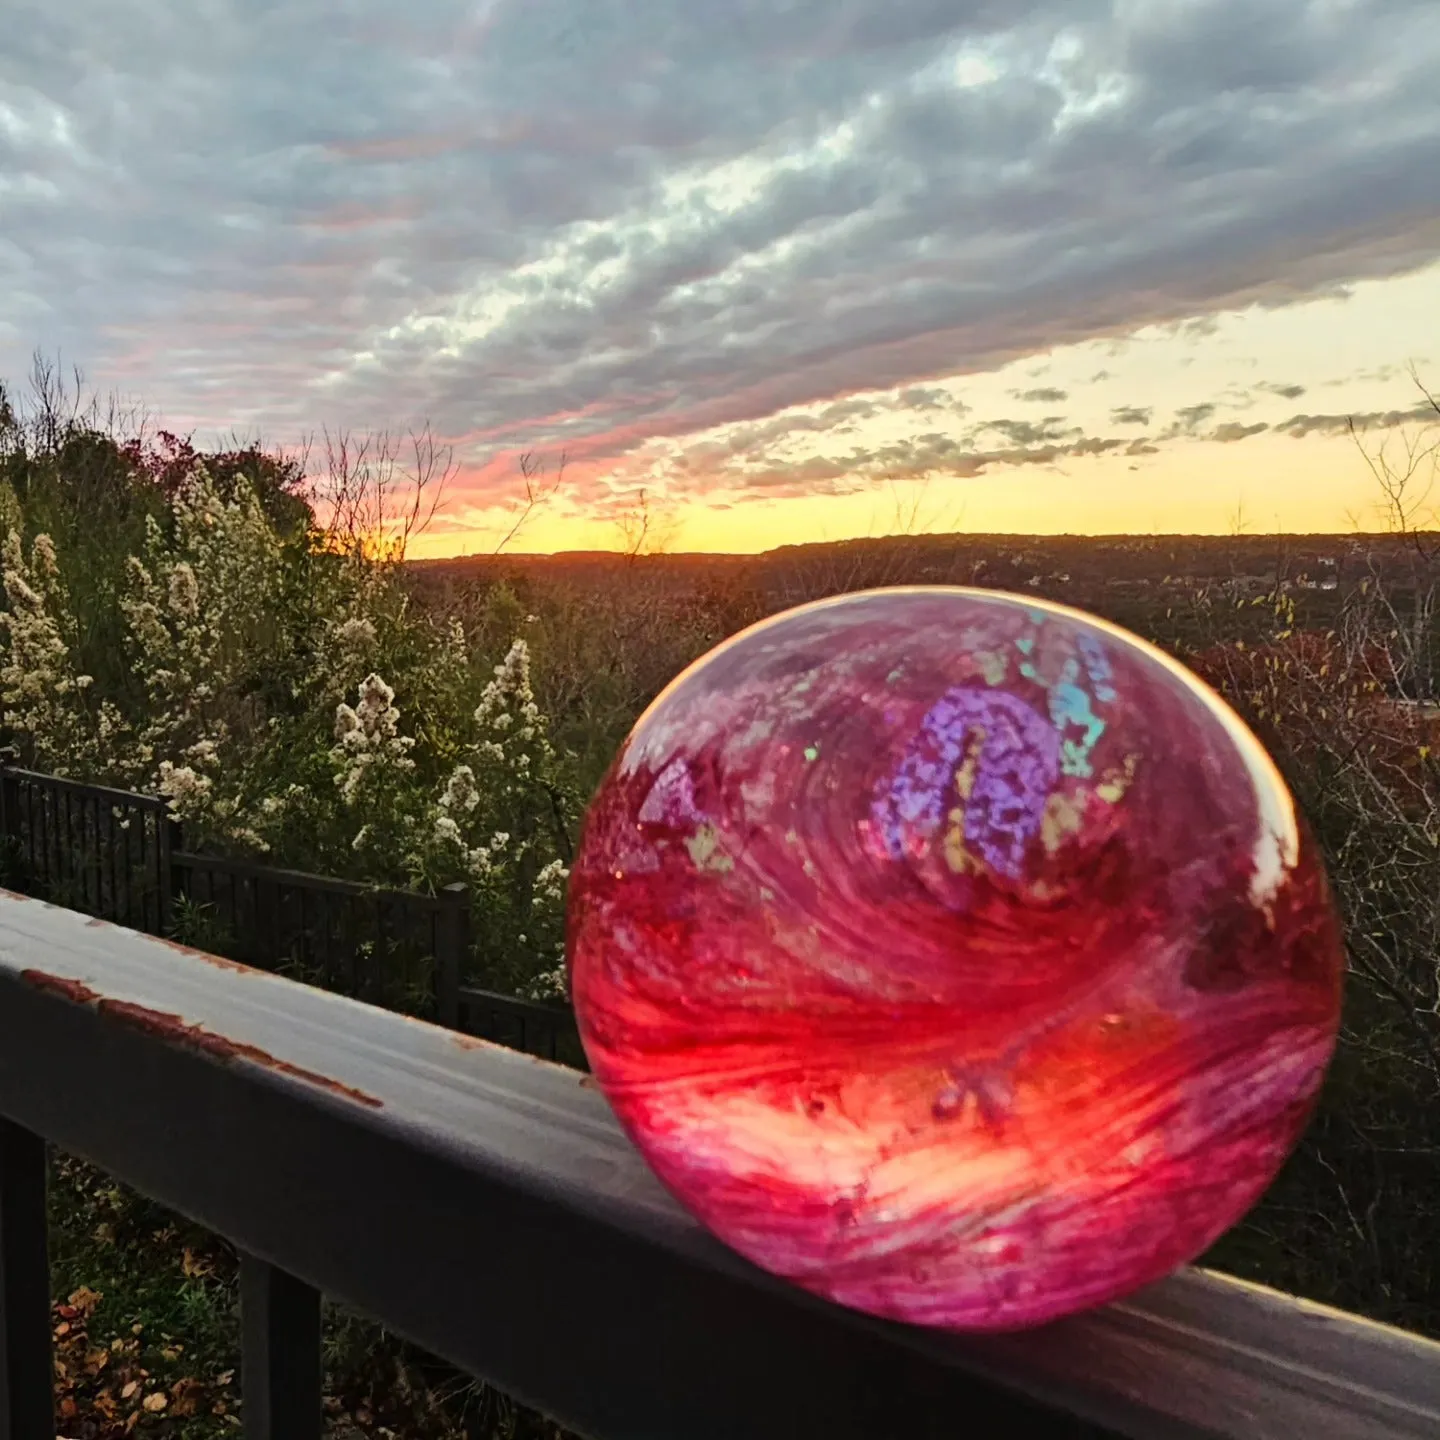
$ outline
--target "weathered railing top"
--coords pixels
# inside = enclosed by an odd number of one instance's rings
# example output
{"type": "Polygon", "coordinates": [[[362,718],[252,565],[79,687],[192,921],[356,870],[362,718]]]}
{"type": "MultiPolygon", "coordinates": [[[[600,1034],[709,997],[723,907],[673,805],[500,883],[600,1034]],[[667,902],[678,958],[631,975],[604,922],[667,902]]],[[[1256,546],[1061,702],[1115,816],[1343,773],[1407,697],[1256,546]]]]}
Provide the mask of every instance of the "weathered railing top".
{"type": "Polygon", "coordinates": [[[0,1113],[95,1163],[259,1256],[596,1439],[907,1440],[956,1435],[1251,1437],[1255,1440],[1413,1440],[1440,1435],[1440,1344],[1216,1275],[1188,1270],[1125,1303],[1033,1332],[981,1339],[945,1336],[869,1320],[808,1296],[761,1273],[705,1235],[652,1177],[589,1082],[572,1071],[34,901],[0,892],[0,1113]]]}
{"type": "Polygon", "coordinates": [[[9,776],[60,793],[115,806],[122,809],[143,810],[163,816],[170,812],[170,802],[162,797],[146,795],[102,785],[98,785],[26,769],[8,762],[6,750],[0,748],[0,764],[9,776]]]}

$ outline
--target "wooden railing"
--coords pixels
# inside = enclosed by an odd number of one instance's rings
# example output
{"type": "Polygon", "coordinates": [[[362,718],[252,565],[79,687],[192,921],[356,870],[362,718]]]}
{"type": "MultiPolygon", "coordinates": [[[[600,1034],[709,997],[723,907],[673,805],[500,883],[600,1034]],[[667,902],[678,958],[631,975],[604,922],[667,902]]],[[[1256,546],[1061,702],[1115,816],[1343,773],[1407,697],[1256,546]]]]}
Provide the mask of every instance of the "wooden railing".
{"type": "Polygon", "coordinates": [[[44,1140],[51,1141],[229,1240],[241,1253],[243,1415],[249,1440],[307,1440],[320,1434],[319,1296],[329,1295],[595,1440],[931,1440],[1121,1436],[1149,1440],[1433,1440],[1440,1435],[1440,1344],[1216,1274],[1188,1269],[1124,1302],[1025,1334],[964,1338],[882,1323],[817,1300],[755,1269],[713,1240],[668,1196],[630,1145],[587,1076],[281,977],[239,966],[38,901],[0,893],[0,1440],[53,1440],[44,1140]]]}

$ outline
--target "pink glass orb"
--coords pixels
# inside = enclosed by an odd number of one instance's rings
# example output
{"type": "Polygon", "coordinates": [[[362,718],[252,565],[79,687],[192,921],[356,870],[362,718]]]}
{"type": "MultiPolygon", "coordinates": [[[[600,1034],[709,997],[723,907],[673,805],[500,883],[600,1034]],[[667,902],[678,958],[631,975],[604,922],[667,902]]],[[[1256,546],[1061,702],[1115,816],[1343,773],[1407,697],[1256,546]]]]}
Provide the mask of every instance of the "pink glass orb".
{"type": "Polygon", "coordinates": [[[675,679],[638,722],[592,802],[572,882],[568,945],[572,994],[592,1071],[629,1135],[667,1187],[714,1234],[762,1267],[842,1304],[891,1318],[960,1331],[1029,1326],[1117,1298],[1197,1257],[1256,1201],[1298,1139],[1332,1053],[1339,1019],[1344,950],[1322,871],[1285,786],[1257,741],[1220,699],[1180,665],[1121,629],[1067,608],[974,589],[918,588],[867,592],[790,610],[724,643],[675,679]]]}

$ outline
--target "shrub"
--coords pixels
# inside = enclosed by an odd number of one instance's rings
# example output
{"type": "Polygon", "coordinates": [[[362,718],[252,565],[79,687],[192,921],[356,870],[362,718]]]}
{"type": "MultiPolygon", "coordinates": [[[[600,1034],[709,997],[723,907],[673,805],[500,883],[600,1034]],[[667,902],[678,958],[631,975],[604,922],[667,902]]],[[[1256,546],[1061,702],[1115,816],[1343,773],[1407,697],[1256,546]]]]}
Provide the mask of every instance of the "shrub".
{"type": "Polygon", "coordinates": [[[462,880],[475,892],[476,968],[489,982],[540,994],[559,989],[564,885],[577,806],[569,758],[557,749],[532,691],[530,645],[521,637],[479,645],[458,617],[415,608],[399,577],[395,551],[349,544],[281,502],[291,491],[249,451],[207,456],[167,435],[158,451],[111,442],[111,457],[125,460],[139,518],[96,560],[97,535],[81,526],[36,532],[33,515],[61,515],[65,457],[78,441],[68,431],[50,452],[9,466],[25,483],[10,492],[0,561],[7,606],[0,618],[0,693],[6,737],[29,766],[77,779],[164,794],[186,826],[189,843],[387,886],[439,887],[462,880]],[[92,577],[82,588],[67,582],[81,570],[92,577]]]}

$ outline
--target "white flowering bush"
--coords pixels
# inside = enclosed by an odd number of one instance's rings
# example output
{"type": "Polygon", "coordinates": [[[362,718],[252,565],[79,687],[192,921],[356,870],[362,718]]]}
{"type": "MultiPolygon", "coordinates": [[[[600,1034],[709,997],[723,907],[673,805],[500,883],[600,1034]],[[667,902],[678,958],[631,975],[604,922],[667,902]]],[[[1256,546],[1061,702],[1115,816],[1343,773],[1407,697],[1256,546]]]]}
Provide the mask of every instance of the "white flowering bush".
{"type": "Polygon", "coordinates": [[[258,656],[278,639],[274,616],[281,588],[282,547],[252,488],[238,485],[232,498],[223,500],[204,465],[197,465],[179,486],[171,502],[169,527],[149,517],[144,555],[127,558],[128,592],[119,604],[128,627],[135,678],[144,686],[146,703],[131,759],[134,781],[151,772],[163,788],[177,785],[178,769],[192,772],[170,792],[182,807],[214,794],[213,782],[258,656]]]}
{"type": "Polygon", "coordinates": [[[78,661],[78,627],[50,536],[36,535],[27,561],[19,531],[11,529],[3,543],[3,586],[8,607],[0,616],[3,656],[0,662],[0,692],[4,725],[27,765],[66,777],[90,773],[101,765],[105,751],[124,742],[125,726],[113,704],[92,696],[93,677],[82,670],[78,661]]]}
{"type": "Polygon", "coordinates": [[[383,885],[435,889],[462,880],[471,890],[478,980],[527,993],[557,993],[570,826],[578,810],[565,758],[556,753],[531,685],[529,646],[517,640],[503,656],[479,657],[463,624],[415,611],[393,565],[324,543],[324,536],[282,536],[242,475],[218,487],[198,457],[142,519],[133,553],[115,553],[98,579],[93,531],[67,572],[86,578],[83,597],[65,584],[67,549],[44,532],[26,537],[23,506],[0,554],[6,605],[0,617],[0,697],[5,738],[38,770],[165,795],[186,827],[187,843],[264,856],[273,863],[383,885]],[[87,653],[87,636],[110,635],[100,653],[87,653]],[[100,671],[119,679],[96,686],[100,671]]]}
{"type": "MultiPolygon", "coordinates": [[[[375,672],[360,683],[352,701],[336,705],[330,760],[332,786],[348,819],[349,847],[369,876],[432,889],[460,880],[472,895],[472,928],[489,982],[537,994],[558,995],[555,976],[563,958],[563,907],[568,855],[567,820],[575,805],[530,685],[528,646],[518,639],[494,668],[464,724],[433,728],[444,740],[417,764],[417,737],[404,725],[395,688],[375,672]]],[[[452,626],[438,646],[430,683],[449,675],[451,697],[463,692],[470,669],[463,656],[463,632],[452,626]]]]}
{"type": "Polygon", "coordinates": [[[486,683],[470,718],[473,727],[427,818],[428,831],[416,851],[417,870],[433,877],[457,871],[481,902],[491,963],[510,983],[522,983],[516,974],[504,974],[506,954],[526,957],[524,988],[535,994],[558,994],[557,976],[563,972],[563,893],[568,874],[565,817],[576,808],[532,688],[530,646],[517,637],[486,683]]]}

